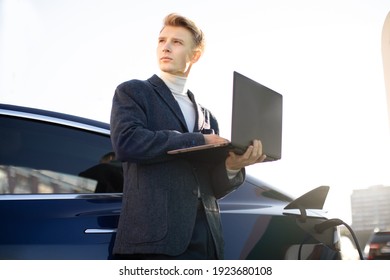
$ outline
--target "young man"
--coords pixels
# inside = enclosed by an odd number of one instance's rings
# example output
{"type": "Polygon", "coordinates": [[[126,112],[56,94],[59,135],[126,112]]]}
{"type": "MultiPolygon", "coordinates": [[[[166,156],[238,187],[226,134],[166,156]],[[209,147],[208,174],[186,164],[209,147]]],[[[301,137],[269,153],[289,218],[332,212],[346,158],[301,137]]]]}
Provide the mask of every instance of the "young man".
{"type": "Polygon", "coordinates": [[[123,161],[124,181],[123,204],[113,251],[115,258],[138,259],[223,259],[223,238],[217,199],[223,197],[243,183],[245,174],[244,167],[264,160],[260,141],[256,139],[243,155],[229,154],[225,160],[215,163],[185,159],[166,154],[170,150],[210,143],[226,142],[227,140],[218,136],[219,130],[217,120],[208,110],[196,103],[194,96],[186,87],[186,80],[194,63],[198,61],[204,49],[204,34],[191,20],[176,14],[170,14],[165,18],[163,27],[158,38],[157,57],[161,72],[160,76],[154,75],[146,81],[132,80],[123,83],[117,87],[113,100],[111,119],[111,134],[113,146],[118,160],[123,161]],[[201,132],[214,130],[215,134],[205,134],[201,132]]]}

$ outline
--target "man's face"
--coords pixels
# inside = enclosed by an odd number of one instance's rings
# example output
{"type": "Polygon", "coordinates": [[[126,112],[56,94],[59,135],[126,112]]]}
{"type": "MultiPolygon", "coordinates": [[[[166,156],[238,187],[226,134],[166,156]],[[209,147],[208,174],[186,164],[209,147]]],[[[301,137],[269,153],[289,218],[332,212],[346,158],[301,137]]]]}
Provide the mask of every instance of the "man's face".
{"type": "Polygon", "coordinates": [[[196,62],[196,53],[193,49],[193,42],[191,34],[188,30],[182,27],[166,26],[160,33],[158,41],[157,51],[157,55],[159,66],[161,71],[169,73],[174,75],[187,77],[191,65],[196,62]]]}

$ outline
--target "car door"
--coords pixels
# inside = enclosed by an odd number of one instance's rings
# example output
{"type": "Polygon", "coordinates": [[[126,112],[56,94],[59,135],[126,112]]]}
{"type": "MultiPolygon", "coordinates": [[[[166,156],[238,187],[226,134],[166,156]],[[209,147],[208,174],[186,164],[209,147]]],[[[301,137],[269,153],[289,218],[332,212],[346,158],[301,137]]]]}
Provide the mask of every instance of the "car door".
{"type": "Polygon", "coordinates": [[[119,164],[103,162],[105,156],[112,152],[109,133],[101,133],[99,129],[83,129],[83,124],[73,126],[59,120],[55,122],[11,116],[0,115],[0,259],[108,259],[111,255],[111,250],[120,212],[121,202],[121,169],[119,164]],[[109,184],[114,178],[114,188],[118,192],[97,190],[97,186],[101,183],[105,168],[109,170],[102,186],[109,184]],[[99,177],[93,176],[94,167],[99,167],[99,177]]]}

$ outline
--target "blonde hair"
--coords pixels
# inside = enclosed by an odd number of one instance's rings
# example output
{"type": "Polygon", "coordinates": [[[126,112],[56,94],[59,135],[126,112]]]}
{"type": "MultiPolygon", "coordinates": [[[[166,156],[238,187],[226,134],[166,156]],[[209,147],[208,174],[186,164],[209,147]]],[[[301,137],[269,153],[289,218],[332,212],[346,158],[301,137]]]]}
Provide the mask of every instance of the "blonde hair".
{"type": "Polygon", "coordinates": [[[205,38],[204,34],[200,28],[191,20],[185,17],[175,13],[171,13],[164,18],[163,22],[163,26],[162,30],[167,26],[182,27],[186,28],[192,35],[194,43],[195,48],[200,49],[203,53],[205,46],[205,38]]]}

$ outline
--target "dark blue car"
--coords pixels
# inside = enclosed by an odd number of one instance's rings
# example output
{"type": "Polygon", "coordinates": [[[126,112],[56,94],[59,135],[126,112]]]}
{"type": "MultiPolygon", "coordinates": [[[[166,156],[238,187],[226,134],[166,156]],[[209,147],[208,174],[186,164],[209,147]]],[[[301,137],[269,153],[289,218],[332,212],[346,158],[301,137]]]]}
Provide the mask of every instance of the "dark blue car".
{"type": "MultiPolygon", "coordinates": [[[[69,115],[36,109],[0,104],[0,259],[110,259],[118,221],[121,209],[122,171],[120,164],[110,158],[112,154],[109,124],[69,115]]],[[[328,187],[320,187],[295,200],[282,192],[247,174],[246,181],[240,188],[219,201],[221,211],[225,242],[225,254],[227,259],[340,259],[338,229],[333,225],[317,228],[327,220],[322,209],[328,191],[328,187]]]]}

